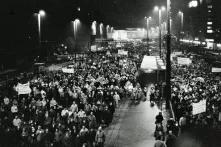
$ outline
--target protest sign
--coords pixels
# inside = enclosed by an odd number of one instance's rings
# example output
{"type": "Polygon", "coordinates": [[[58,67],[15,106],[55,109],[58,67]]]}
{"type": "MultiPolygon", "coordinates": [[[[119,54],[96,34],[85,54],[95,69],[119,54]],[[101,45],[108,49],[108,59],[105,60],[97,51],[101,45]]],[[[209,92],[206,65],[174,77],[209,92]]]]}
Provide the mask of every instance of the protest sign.
{"type": "Polygon", "coordinates": [[[188,65],[192,63],[192,60],[190,58],[178,57],[177,60],[178,64],[183,65],[188,65]]]}
{"type": "Polygon", "coordinates": [[[193,103],[192,105],[193,109],[192,112],[193,115],[199,114],[205,112],[206,112],[206,100],[203,100],[197,103],[193,103]]]}
{"type": "Polygon", "coordinates": [[[30,83],[29,82],[24,84],[18,83],[16,87],[17,88],[15,88],[18,93],[18,95],[23,94],[30,94],[31,92],[30,83]]]}
{"type": "Polygon", "coordinates": [[[212,73],[221,73],[221,68],[212,67],[212,73]]]}

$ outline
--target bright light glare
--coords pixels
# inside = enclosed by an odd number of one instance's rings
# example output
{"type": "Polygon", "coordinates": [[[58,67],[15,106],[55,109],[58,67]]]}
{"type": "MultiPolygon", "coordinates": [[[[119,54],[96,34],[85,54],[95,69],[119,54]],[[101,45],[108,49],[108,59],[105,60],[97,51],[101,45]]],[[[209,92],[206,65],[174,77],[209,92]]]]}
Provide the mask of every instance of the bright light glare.
{"type": "Polygon", "coordinates": [[[44,10],[40,10],[39,13],[41,16],[45,16],[45,14],[46,14],[44,10]]]}
{"type": "Polygon", "coordinates": [[[212,22],[207,22],[207,25],[212,25],[214,23],[212,22]]]}
{"type": "Polygon", "coordinates": [[[207,33],[213,33],[213,30],[207,30],[207,33]]]}
{"type": "Polygon", "coordinates": [[[92,26],[92,35],[96,35],[96,21],[93,21],[92,26]]]}
{"type": "Polygon", "coordinates": [[[189,8],[194,8],[198,6],[198,1],[194,0],[190,2],[189,3],[189,8]]]}
{"type": "Polygon", "coordinates": [[[154,8],[154,11],[158,11],[159,9],[158,5],[157,7],[156,5],[154,8]]]}
{"type": "Polygon", "coordinates": [[[166,9],[163,5],[161,8],[161,11],[165,11],[166,9]]]}

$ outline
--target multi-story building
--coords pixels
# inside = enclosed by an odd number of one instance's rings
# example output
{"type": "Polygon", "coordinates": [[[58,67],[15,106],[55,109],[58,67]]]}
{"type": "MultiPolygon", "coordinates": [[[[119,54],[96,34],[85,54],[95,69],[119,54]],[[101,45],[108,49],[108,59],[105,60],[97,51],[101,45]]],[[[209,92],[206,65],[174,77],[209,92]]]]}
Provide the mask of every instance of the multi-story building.
{"type": "Polygon", "coordinates": [[[213,42],[217,43],[221,43],[221,16],[220,18],[221,10],[221,6],[219,3],[221,2],[218,0],[190,0],[189,3],[189,4],[193,1],[197,2],[196,3],[196,5],[193,5],[192,6],[193,2],[186,11],[187,19],[188,24],[186,24],[186,30],[188,30],[190,34],[193,38],[198,38],[202,41],[213,42]]]}
{"type": "Polygon", "coordinates": [[[221,6],[218,2],[220,1],[218,0],[205,0],[205,4],[207,9],[206,8],[207,12],[207,18],[206,27],[207,25],[206,34],[206,38],[212,41],[213,40],[215,41],[213,42],[220,43],[221,41],[221,20],[220,16],[221,12],[221,6]]]}

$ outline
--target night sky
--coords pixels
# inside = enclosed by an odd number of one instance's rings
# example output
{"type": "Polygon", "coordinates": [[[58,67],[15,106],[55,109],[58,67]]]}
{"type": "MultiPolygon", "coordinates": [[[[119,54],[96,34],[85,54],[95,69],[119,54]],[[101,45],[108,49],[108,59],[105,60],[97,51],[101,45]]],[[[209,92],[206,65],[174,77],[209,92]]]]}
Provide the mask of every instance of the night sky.
{"type": "MultiPolygon", "coordinates": [[[[65,35],[67,27],[71,20],[73,20],[76,18],[80,18],[83,23],[89,26],[89,25],[93,20],[114,26],[114,28],[119,29],[131,27],[144,27],[145,23],[144,16],[152,15],[154,6],[157,5],[166,5],[166,0],[1,0],[0,11],[0,15],[1,21],[0,26],[1,38],[1,44],[0,51],[5,50],[8,52],[16,50],[20,48],[27,48],[31,47],[37,38],[37,17],[33,14],[42,9],[46,11],[47,15],[42,21],[42,31],[44,35],[42,39],[52,41],[57,41],[62,40],[65,35]],[[81,10],[79,13],[76,9],[80,6],[81,10]]],[[[175,4],[179,4],[179,1],[188,1],[186,0],[173,0],[175,4]]]]}

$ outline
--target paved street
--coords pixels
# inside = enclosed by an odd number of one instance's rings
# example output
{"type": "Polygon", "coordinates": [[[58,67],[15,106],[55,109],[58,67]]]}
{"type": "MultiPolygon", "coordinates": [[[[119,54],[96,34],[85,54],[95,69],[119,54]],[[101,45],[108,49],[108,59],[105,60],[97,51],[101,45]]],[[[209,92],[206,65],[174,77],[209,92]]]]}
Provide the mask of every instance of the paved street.
{"type": "Polygon", "coordinates": [[[106,137],[106,142],[105,147],[152,147],[155,141],[153,134],[155,127],[155,117],[158,113],[160,111],[158,107],[156,105],[152,107],[151,108],[150,103],[148,100],[144,102],[142,101],[138,104],[134,104],[133,102],[129,100],[125,100],[116,111],[115,116],[115,117],[112,124],[107,128],[106,137]]]}

